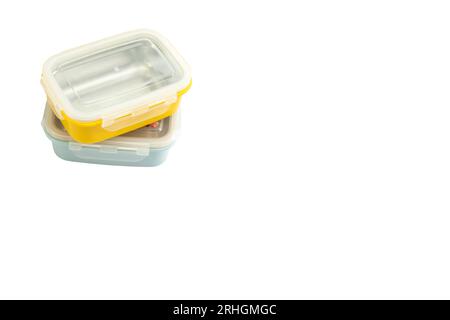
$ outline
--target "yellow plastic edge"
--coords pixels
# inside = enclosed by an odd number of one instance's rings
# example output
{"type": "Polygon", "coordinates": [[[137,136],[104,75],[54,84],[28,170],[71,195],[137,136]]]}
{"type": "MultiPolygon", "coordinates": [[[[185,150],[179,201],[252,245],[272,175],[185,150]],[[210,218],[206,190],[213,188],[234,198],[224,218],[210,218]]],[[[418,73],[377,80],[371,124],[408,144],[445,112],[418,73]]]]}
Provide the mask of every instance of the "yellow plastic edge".
{"type": "MultiPolygon", "coordinates": [[[[165,113],[158,116],[143,120],[132,125],[121,128],[113,131],[107,130],[102,127],[102,121],[101,119],[93,121],[84,122],[70,118],[64,111],[61,111],[61,117],[60,119],[65,129],[73,139],[81,143],[94,143],[103,141],[126,133],[140,128],[170,116],[177,111],[182,94],[183,95],[192,87],[192,79],[187,87],[177,93],[177,101],[170,105],[165,113]]],[[[56,115],[54,107],[50,101],[49,102],[50,107],[56,115]]]]}

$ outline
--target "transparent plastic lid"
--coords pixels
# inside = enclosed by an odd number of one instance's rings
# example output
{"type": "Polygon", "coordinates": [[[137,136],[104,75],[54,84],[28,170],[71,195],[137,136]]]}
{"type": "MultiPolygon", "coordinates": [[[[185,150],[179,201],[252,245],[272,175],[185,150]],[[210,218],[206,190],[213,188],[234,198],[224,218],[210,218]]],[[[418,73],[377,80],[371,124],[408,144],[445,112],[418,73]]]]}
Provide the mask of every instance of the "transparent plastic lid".
{"type": "Polygon", "coordinates": [[[167,40],[155,32],[146,30],[138,30],[106,39],[58,54],[49,59],[44,65],[42,77],[42,83],[58,114],[63,110],[70,118],[81,121],[91,121],[122,116],[138,108],[151,106],[174,98],[178,93],[189,85],[191,77],[189,67],[167,40]]]}
{"type": "Polygon", "coordinates": [[[54,139],[66,141],[82,145],[95,146],[112,146],[120,148],[137,149],[163,148],[169,146],[175,139],[179,124],[179,112],[169,117],[136,130],[117,137],[94,144],[83,144],[75,142],[66,131],[61,122],[54,114],[48,104],[45,109],[42,125],[45,131],[54,139]]]}

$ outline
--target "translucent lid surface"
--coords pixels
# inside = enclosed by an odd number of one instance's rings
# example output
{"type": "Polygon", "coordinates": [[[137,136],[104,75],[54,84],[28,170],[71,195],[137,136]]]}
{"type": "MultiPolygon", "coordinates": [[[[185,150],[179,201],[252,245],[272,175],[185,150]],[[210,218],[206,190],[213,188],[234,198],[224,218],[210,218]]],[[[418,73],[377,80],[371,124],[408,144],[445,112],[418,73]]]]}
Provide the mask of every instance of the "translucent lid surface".
{"type": "MultiPolygon", "coordinates": [[[[179,123],[179,116],[178,113],[174,114],[174,115],[147,126],[120,136],[94,144],[86,144],[91,146],[95,145],[99,146],[106,145],[111,146],[141,149],[142,148],[160,148],[168,146],[175,140],[176,133],[179,123]]],[[[61,122],[54,114],[48,104],[45,109],[42,125],[46,132],[51,136],[56,139],[71,142],[75,142],[66,131],[61,122]]]]}
{"type": "Polygon", "coordinates": [[[174,97],[180,91],[187,87],[190,81],[190,70],[184,61],[170,44],[161,36],[153,32],[145,30],[138,30],[103,40],[81,47],[64,52],[49,59],[44,65],[42,81],[49,97],[58,111],[63,110],[70,118],[82,121],[91,121],[110,117],[123,115],[143,106],[150,106],[174,97]]]}

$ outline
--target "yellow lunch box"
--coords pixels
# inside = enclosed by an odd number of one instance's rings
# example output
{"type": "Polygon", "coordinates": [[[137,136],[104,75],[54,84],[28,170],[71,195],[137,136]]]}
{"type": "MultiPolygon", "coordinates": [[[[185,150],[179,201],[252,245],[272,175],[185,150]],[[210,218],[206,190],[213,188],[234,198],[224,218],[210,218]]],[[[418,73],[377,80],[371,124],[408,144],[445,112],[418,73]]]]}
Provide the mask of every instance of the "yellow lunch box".
{"type": "Polygon", "coordinates": [[[166,39],[154,31],[144,30],[137,30],[109,38],[77,48],[69,50],[52,57],[44,64],[41,81],[48,98],[49,106],[60,120],[67,131],[74,140],[84,143],[96,143],[137,129],[172,115],[177,111],[182,95],[188,91],[191,85],[191,74],[189,66],[166,39]]]}

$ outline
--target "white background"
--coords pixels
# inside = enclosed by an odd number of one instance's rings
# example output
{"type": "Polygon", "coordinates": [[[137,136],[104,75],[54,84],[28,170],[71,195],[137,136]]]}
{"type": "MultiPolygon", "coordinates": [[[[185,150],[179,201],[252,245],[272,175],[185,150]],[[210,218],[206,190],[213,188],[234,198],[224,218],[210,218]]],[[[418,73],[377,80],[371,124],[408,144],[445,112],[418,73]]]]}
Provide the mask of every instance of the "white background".
{"type": "Polygon", "coordinates": [[[0,169],[0,298],[180,298],[256,298],[450,298],[450,122],[450,7],[447,1],[280,1],[39,1],[4,1],[0,5],[1,66],[0,85],[2,95],[0,169]],[[41,66],[48,57],[63,50],[129,30],[146,27],[156,30],[167,36],[193,68],[193,87],[182,100],[183,132],[164,165],[154,168],[111,167],[67,162],[56,157],[40,126],[46,96],[40,85],[41,66]]]}

